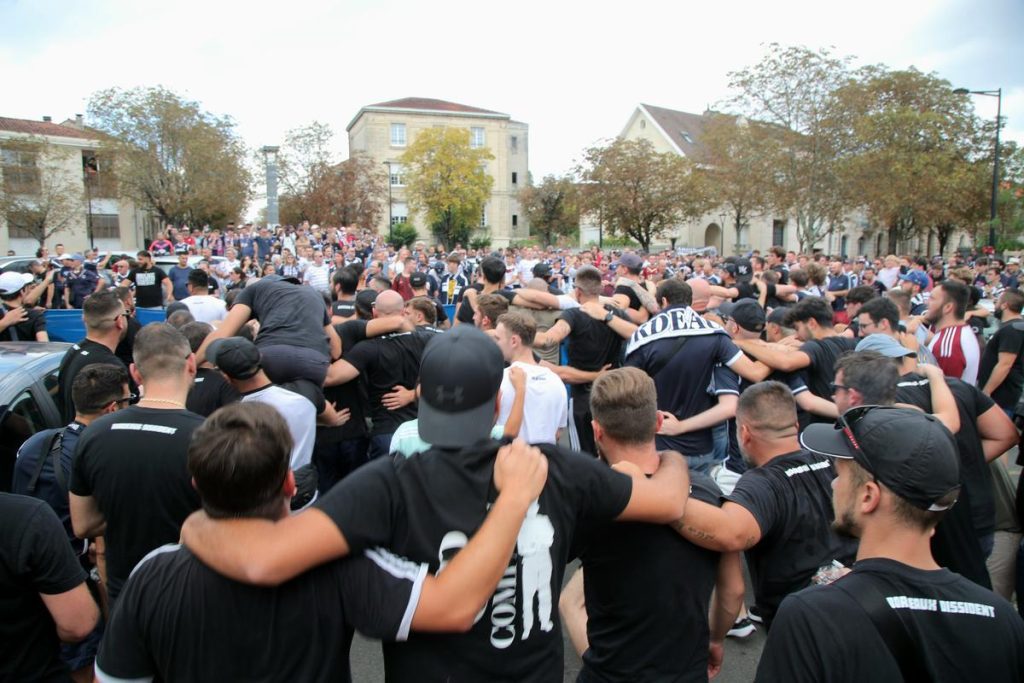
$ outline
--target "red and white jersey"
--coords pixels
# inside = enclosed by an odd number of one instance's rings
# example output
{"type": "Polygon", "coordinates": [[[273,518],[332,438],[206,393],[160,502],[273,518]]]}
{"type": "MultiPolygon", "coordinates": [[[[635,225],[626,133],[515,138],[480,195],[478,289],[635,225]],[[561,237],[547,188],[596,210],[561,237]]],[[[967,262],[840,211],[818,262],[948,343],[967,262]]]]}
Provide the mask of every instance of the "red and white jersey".
{"type": "Polygon", "coordinates": [[[961,324],[941,329],[935,335],[929,345],[929,349],[933,353],[946,376],[960,379],[972,385],[976,384],[980,358],[980,348],[976,336],[967,324],[961,324]]]}

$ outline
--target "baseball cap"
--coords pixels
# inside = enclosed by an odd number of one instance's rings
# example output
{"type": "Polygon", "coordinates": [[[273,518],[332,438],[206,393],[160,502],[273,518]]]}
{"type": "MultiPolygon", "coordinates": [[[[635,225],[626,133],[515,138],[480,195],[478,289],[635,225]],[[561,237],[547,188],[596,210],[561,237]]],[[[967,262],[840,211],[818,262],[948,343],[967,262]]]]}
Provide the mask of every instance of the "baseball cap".
{"type": "Polygon", "coordinates": [[[749,281],[752,277],[753,273],[751,264],[749,260],[744,258],[738,258],[733,261],[725,263],[723,267],[725,271],[729,273],[740,282],[749,281]]]}
{"type": "Polygon", "coordinates": [[[190,311],[189,306],[181,301],[174,301],[166,307],[165,312],[166,316],[170,317],[169,316],[174,313],[181,310],[190,311]]]}
{"type": "Polygon", "coordinates": [[[552,272],[551,266],[546,263],[538,263],[532,267],[532,274],[536,277],[544,278],[550,276],[552,272]]]}
{"type": "Polygon", "coordinates": [[[764,330],[766,322],[766,316],[764,310],[757,301],[745,297],[734,302],[728,301],[722,303],[718,309],[720,315],[733,319],[742,329],[754,332],[760,332],[764,330]]]}
{"type": "Polygon", "coordinates": [[[69,257],[73,260],[80,261],[84,261],[84,256],[82,253],[76,252],[69,257]]]}
{"type": "Polygon", "coordinates": [[[1010,265],[1020,265],[1021,261],[1019,257],[1012,257],[1008,259],[1007,264],[1010,265]]]}
{"type": "Polygon", "coordinates": [[[785,326],[785,319],[789,309],[788,307],[781,306],[773,309],[766,317],[766,323],[770,323],[782,326],[785,326]]]}
{"type": "Polygon", "coordinates": [[[917,270],[910,270],[908,273],[899,275],[899,279],[902,281],[909,281],[923,289],[928,287],[929,283],[929,278],[924,272],[917,270]]]}
{"type": "Polygon", "coordinates": [[[33,280],[33,275],[25,273],[25,274],[14,272],[6,272],[0,275],[0,295],[12,295],[21,291],[27,284],[33,280]]]}
{"type": "Polygon", "coordinates": [[[420,272],[415,272],[409,275],[409,282],[410,286],[414,288],[418,288],[425,287],[427,283],[427,274],[420,272]]]}
{"type": "Polygon", "coordinates": [[[640,270],[643,265],[643,259],[635,253],[624,253],[618,260],[611,264],[610,268],[613,270],[621,265],[631,270],[640,270]]]}
{"type": "Polygon", "coordinates": [[[61,261],[72,260],[74,259],[74,255],[70,253],[65,253],[59,257],[61,261]]]}
{"type": "Polygon", "coordinates": [[[860,340],[854,349],[858,352],[865,351],[873,351],[891,358],[901,358],[907,356],[916,356],[915,352],[903,346],[891,336],[879,333],[875,333],[867,336],[860,340]]]}
{"type": "Polygon", "coordinates": [[[447,448],[462,448],[487,438],[494,424],[495,400],[503,377],[503,358],[498,346],[484,333],[472,326],[460,325],[450,331],[433,337],[423,352],[420,368],[420,399],[418,407],[418,429],[421,438],[432,445],[447,448]]]}
{"type": "Polygon", "coordinates": [[[356,296],[355,301],[355,308],[365,317],[372,317],[373,307],[378,294],[376,290],[367,288],[359,291],[356,296]]]}
{"type": "Polygon", "coordinates": [[[916,410],[884,406],[859,406],[846,411],[834,425],[811,424],[800,434],[800,443],[806,449],[829,457],[854,460],[894,493],[919,509],[939,512],[952,506],[939,503],[943,498],[960,487],[958,452],[953,436],[935,417],[916,410]]]}
{"type": "Polygon", "coordinates": [[[241,337],[229,337],[231,338],[218,339],[211,343],[207,351],[207,360],[230,377],[242,380],[252,377],[260,370],[260,352],[253,342],[241,337]]]}

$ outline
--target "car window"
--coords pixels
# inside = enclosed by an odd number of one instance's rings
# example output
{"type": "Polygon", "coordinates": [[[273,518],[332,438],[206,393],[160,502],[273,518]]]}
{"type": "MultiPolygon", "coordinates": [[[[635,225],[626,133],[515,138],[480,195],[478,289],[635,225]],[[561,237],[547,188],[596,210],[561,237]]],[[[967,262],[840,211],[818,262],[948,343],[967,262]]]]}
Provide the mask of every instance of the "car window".
{"type": "Polygon", "coordinates": [[[44,414],[31,392],[27,389],[22,392],[7,406],[0,423],[0,490],[9,491],[14,461],[18,450],[29,437],[47,427],[44,414]]]}
{"type": "Polygon", "coordinates": [[[56,403],[56,396],[58,392],[59,384],[59,367],[48,374],[43,379],[43,383],[46,390],[56,403]]]}

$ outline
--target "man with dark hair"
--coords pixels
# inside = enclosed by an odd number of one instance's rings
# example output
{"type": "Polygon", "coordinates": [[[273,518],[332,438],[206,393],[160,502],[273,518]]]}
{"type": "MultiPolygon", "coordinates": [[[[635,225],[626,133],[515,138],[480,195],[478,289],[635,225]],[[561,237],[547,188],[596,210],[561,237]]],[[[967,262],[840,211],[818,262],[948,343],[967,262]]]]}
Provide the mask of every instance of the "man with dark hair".
{"type": "Polygon", "coordinates": [[[741,450],[750,467],[740,478],[721,508],[691,499],[687,504],[685,515],[676,525],[685,538],[702,547],[723,552],[745,550],[760,618],[769,628],[783,598],[821,578],[836,560],[845,565],[852,561],[856,543],[838,538],[832,530],[831,483],[833,476],[828,460],[800,448],[795,404],[790,388],[779,382],[767,381],[752,386],[741,395],[737,409],[737,430],[741,450]]]}
{"type": "Polygon", "coordinates": [[[977,338],[964,320],[970,296],[967,285],[954,280],[945,280],[935,287],[928,301],[925,319],[932,327],[934,334],[928,346],[947,376],[960,379],[971,385],[976,384],[980,359],[980,348],[977,338]]]}
{"type": "Polygon", "coordinates": [[[183,519],[200,505],[184,466],[190,437],[204,419],[184,409],[186,398],[196,372],[196,363],[186,338],[169,325],[156,323],[145,326],[137,336],[130,373],[146,391],[138,404],[95,420],[79,441],[72,471],[70,504],[72,523],[76,536],[89,539],[102,534],[106,542],[109,598],[113,605],[131,570],[150,550],[177,540],[183,519]]]}
{"type": "Polygon", "coordinates": [[[0,341],[49,341],[46,325],[46,318],[43,312],[27,306],[24,299],[26,290],[30,281],[21,273],[11,271],[0,274],[0,341]]]}
{"type": "MultiPolygon", "coordinates": [[[[388,641],[404,641],[412,630],[438,631],[465,630],[496,585],[514,547],[516,532],[531,502],[542,488],[547,466],[542,454],[521,444],[504,448],[495,469],[504,486],[483,527],[437,577],[428,574],[428,567],[402,559],[376,547],[353,559],[330,562],[276,588],[253,588],[218,575],[180,545],[165,546],[145,557],[132,575],[111,620],[97,667],[100,680],[135,680],[155,675],[163,681],[243,680],[350,681],[348,654],[353,630],[388,641]],[[260,638],[250,638],[254,623],[262,629],[260,638]],[[302,622],[316,628],[295,628],[302,622]]],[[[199,429],[189,451],[188,466],[207,514],[214,519],[247,518],[275,521],[288,517],[288,500],[295,488],[288,455],[292,447],[287,426],[272,407],[258,404],[220,409],[199,429]]]]}
{"type": "MultiPolygon", "coordinates": [[[[186,402],[186,410],[206,418],[222,406],[239,401],[242,397],[238,392],[208,360],[197,366],[195,380],[186,402]]],[[[179,331],[188,341],[193,354],[199,349],[206,338],[213,330],[212,326],[205,322],[192,322],[181,327],[179,331]]]]}
{"type": "MultiPolygon", "coordinates": [[[[743,601],[744,586],[739,552],[720,555],[689,543],[667,526],[636,523],[612,523],[586,527],[576,533],[583,539],[582,568],[563,590],[559,606],[568,632],[584,663],[577,681],[687,680],[714,676],[722,665],[723,641],[743,601]],[[712,588],[717,588],[715,604],[711,605],[712,588]]],[[[609,465],[634,467],[645,473],[654,473],[659,463],[655,437],[660,422],[653,380],[638,368],[620,368],[604,374],[594,382],[590,403],[599,453],[609,465]]],[[[717,506],[720,491],[705,475],[691,474],[691,496],[717,506]]]]}
{"type": "Polygon", "coordinates": [[[431,304],[434,308],[431,324],[435,327],[440,330],[448,329],[451,325],[446,311],[439,301],[430,295],[427,288],[428,282],[427,274],[422,272],[413,272],[408,278],[414,299],[431,304]]]}
{"type": "Polygon", "coordinates": [[[1024,352],[1024,320],[1021,313],[1024,308],[1024,295],[1018,290],[1005,290],[996,302],[996,314],[1000,319],[1000,327],[986,345],[981,357],[979,365],[978,386],[988,395],[1011,417],[1024,389],[1024,370],[1021,357],[1024,352]]]}
{"type": "Polygon", "coordinates": [[[1021,680],[1024,676],[1024,624],[1005,600],[938,566],[930,553],[929,540],[942,516],[956,501],[959,481],[956,447],[948,431],[937,420],[913,410],[865,405],[846,412],[837,429],[824,425],[811,425],[800,438],[803,447],[831,458],[837,471],[833,499],[837,529],[861,540],[853,571],[830,585],[810,588],[786,599],[781,606],[759,664],[757,680],[772,681],[1021,680]]]}
{"type": "Polygon", "coordinates": [[[657,436],[658,449],[674,450],[686,454],[691,469],[707,473],[724,459],[726,453],[716,454],[711,431],[734,415],[738,380],[733,379],[727,389],[718,392],[713,381],[716,365],[758,380],[764,377],[753,375],[755,368],[720,326],[703,318],[691,308],[692,292],[689,285],[676,279],[659,282],[656,297],[662,311],[634,331],[625,350],[625,365],[640,368],[653,378],[658,389],[658,407],[667,422],[657,436]]]}
{"type": "MultiPolygon", "coordinates": [[[[183,530],[183,541],[205,563],[226,575],[259,583],[278,584],[322,562],[379,545],[435,569],[454,555],[453,563],[461,558],[468,536],[479,528],[494,497],[494,458],[501,444],[487,438],[493,426],[503,365],[500,350],[483,332],[465,324],[432,338],[424,353],[419,375],[422,394],[418,417],[420,436],[435,447],[411,458],[380,458],[356,471],[328,493],[314,509],[274,523],[266,520],[210,520],[206,514],[195,515],[183,530]]],[[[595,460],[554,446],[542,445],[549,467],[547,484],[519,527],[516,552],[481,614],[470,613],[468,633],[457,636],[410,637],[407,643],[385,645],[384,660],[389,681],[458,680],[560,680],[563,662],[562,637],[556,606],[577,526],[614,518],[662,523],[678,518],[684,509],[689,481],[679,455],[662,453],[660,467],[652,477],[621,475],[595,460]]],[[[499,473],[496,489],[504,489],[499,473]]]]}
{"type": "MultiPolygon", "coordinates": [[[[834,376],[834,363],[843,352],[853,350],[857,340],[840,335],[833,327],[833,312],[829,304],[819,297],[806,297],[790,308],[785,316],[785,326],[795,328],[797,338],[804,343],[798,348],[769,344],[760,340],[736,340],[737,345],[767,367],[785,372],[792,372],[806,368],[807,386],[814,395],[827,399],[831,396],[830,385],[834,376]]],[[[815,421],[825,419],[816,416],[815,421]]]]}
{"type": "Polygon", "coordinates": [[[66,422],[73,420],[76,411],[73,403],[72,384],[74,377],[86,366],[95,363],[104,363],[125,366],[114,353],[128,329],[128,314],[116,292],[105,290],[89,297],[83,308],[83,319],[86,329],[86,337],[68,350],[61,362],[58,373],[58,389],[55,401],[62,412],[62,419],[66,422]]]}
{"type": "Polygon", "coordinates": [[[461,271],[461,258],[458,254],[453,252],[446,258],[446,270],[440,281],[440,298],[443,305],[457,305],[461,303],[464,291],[469,285],[468,279],[461,271]]]}
{"type": "Polygon", "coordinates": [[[856,338],[860,336],[859,325],[857,318],[860,308],[866,303],[879,296],[875,288],[867,285],[861,285],[850,289],[846,296],[846,311],[849,323],[844,335],[856,338]]]}
{"type": "Polygon", "coordinates": [[[168,270],[167,275],[172,284],[172,293],[175,300],[179,301],[188,297],[191,293],[188,287],[189,280],[189,276],[193,269],[188,263],[189,256],[187,251],[177,253],[178,262],[168,270]]]}
{"type": "Polygon", "coordinates": [[[120,283],[120,287],[128,287],[134,284],[137,307],[145,309],[161,309],[167,304],[174,300],[171,280],[161,268],[155,266],[150,252],[142,250],[137,253],[138,267],[130,271],[126,279],[120,283]]]}
{"type": "Polygon", "coordinates": [[[493,256],[487,256],[481,262],[479,268],[479,281],[463,289],[463,300],[456,313],[456,324],[465,324],[473,322],[477,307],[478,297],[489,294],[497,294],[506,298],[510,304],[515,297],[515,293],[504,289],[504,282],[506,270],[505,264],[500,258],[493,256]]]}
{"type": "Polygon", "coordinates": [[[358,277],[353,269],[345,267],[335,271],[331,281],[334,298],[331,308],[331,323],[336,325],[355,318],[356,313],[355,306],[355,301],[358,285],[358,277]]]}
{"type": "Polygon", "coordinates": [[[476,306],[474,311],[473,320],[474,325],[480,330],[490,332],[494,330],[496,326],[498,318],[507,313],[509,308],[509,300],[507,297],[494,293],[496,294],[486,294],[476,297],[476,306]]]}
{"type": "Polygon", "coordinates": [[[190,270],[187,281],[188,296],[180,300],[186,305],[196,321],[206,323],[213,323],[223,320],[227,315],[227,307],[223,300],[210,294],[210,275],[199,268],[190,270]]]}

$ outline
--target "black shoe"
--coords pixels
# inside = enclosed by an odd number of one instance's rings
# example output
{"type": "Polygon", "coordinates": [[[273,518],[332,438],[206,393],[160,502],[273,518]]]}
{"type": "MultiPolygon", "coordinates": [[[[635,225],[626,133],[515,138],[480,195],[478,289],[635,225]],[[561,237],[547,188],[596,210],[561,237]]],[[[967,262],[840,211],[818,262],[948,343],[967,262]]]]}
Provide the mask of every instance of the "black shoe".
{"type": "Polygon", "coordinates": [[[759,624],[763,624],[764,622],[758,607],[755,605],[749,607],[747,611],[750,620],[759,624]]]}

